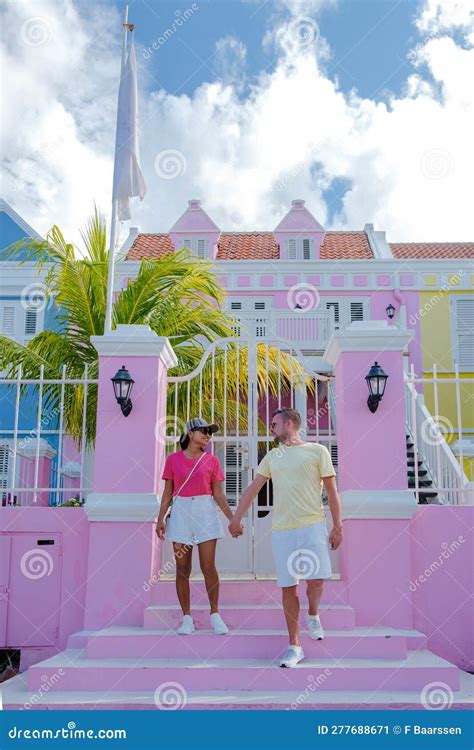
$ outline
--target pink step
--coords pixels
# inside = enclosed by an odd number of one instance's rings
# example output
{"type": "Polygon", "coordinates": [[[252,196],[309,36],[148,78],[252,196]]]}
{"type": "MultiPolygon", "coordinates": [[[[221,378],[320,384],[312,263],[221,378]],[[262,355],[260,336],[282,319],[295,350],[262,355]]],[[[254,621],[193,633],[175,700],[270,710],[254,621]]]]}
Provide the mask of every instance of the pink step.
{"type": "MultiPolygon", "coordinates": [[[[237,580],[233,581],[220,581],[220,604],[281,604],[281,588],[277,586],[275,580],[237,580]]],[[[167,604],[176,605],[177,601],[175,581],[160,581],[153,585],[151,594],[152,604],[167,604]]],[[[346,597],[346,582],[336,579],[325,581],[322,604],[347,604],[346,597]]],[[[203,581],[191,581],[191,597],[192,605],[208,603],[208,599],[205,586],[203,581]]],[[[305,585],[302,581],[299,586],[299,593],[301,602],[305,602],[305,585]]]]}
{"type": "MultiPolygon", "coordinates": [[[[168,630],[158,631],[148,631],[138,628],[121,626],[108,628],[88,637],[86,652],[88,658],[127,658],[144,659],[183,658],[208,660],[221,659],[274,659],[283,653],[288,645],[288,634],[282,630],[240,630],[218,636],[210,630],[197,631],[189,636],[178,635],[168,630]]],[[[390,628],[359,627],[349,631],[327,631],[323,641],[312,640],[306,633],[302,633],[302,643],[306,657],[327,659],[360,658],[385,658],[404,659],[407,654],[407,642],[406,631],[397,631],[390,628]]]]}
{"type": "MultiPolygon", "coordinates": [[[[220,606],[222,616],[229,628],[234,629],[240,628],[251,629],[279,629],[285,627],[285,617],[280,604],[251,605],[241,604],[224,605],[220,606]]],[[[144,629],[175,629],[181,621],[182,615],[181,608],[176,605],[151,605],[144,610],[144,629]]],[[[322,624],[325,628],[335,630],[350,629],[355,626],[355,614],[353,608],[348,605],[334,604],[320,606],[322,624]]],[[[192,614],[197,628],[209,628],[209,605],[206,603],[193,606],[192,614]]],[[[304,614],[306,610],[302,609],[300,619],[301,626],[304,627],[304,614]]]]}
{"type": "MultiPolygon", "coordinates": [[[[276,690],[268,689],[263,691],[233,690],[186,691],[184,709],[189,710],[240,710],[250,709],[279,710],[297,706],[298,710],[377,710],[392,709],[423,710],[422,691],[396,691],[392,690],[366,691],[359,690],[328,691],[322,683],[316,690],[276,690]]],[[[28,690],[27,673],[23,673],[2,684],[4,710],[25,710],[25,705],[34,706],[34,710],[157,710],[157,698],[154,691],[97,691],[93,690],[79,691],[62,691],[58,688],[41,693],[28,690]]],[[[474,676],[458,669],[460,689],[452,694],[452,709],[473,710],[474,676]]]]}
{"type": "Polygon", "coordinates": [[[71,691],[90,690],[91,686],[97,691],[154,691],[165,682],[177,682],[185,691],[226,690],[263,690],[304,690],[313,683],[325,691],[376,690],[422,690],[429,682],[442,681],[454,691],[459,690],[459,669],[428,651],[409,652],[406,660],[388,659],[307,659],[292,670],[279,668],[276,661],[265,659],[215,659],[203,663],[200,659],[142,659],[137,664],[137,659],[86,659],[83,651],[65,651],[29,669],[28,689],[33,690],[43,688],[46,683],[52,691],[71,691]]]}

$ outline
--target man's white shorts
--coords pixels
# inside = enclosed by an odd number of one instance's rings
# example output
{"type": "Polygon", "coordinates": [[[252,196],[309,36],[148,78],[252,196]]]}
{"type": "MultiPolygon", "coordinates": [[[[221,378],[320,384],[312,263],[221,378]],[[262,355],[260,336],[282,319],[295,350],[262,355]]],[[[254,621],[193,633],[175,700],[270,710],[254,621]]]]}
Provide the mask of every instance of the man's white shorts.
{"type": "Polygon", "coordinates": [[[176,496],[173,500],[170,514],[167,521],[165,533],[167,540],[189,545],[199,544],[205,541],[224,537],[222,525],[219,517],[216,503],[212,495],[197,495],[189,497],[176,496]]]}
{"type": "Polygon", "coordinates": [[[328,536],[329,536],[325,522],[318,522],[311,525],[293,529],[280,529],[272,531],[272,545],[277,577],[277,584],[281,587],[287,587],[296,585],[300,579],[308,580],[313,579],[329,579],[332,574],[329,550],[328,536]]]}

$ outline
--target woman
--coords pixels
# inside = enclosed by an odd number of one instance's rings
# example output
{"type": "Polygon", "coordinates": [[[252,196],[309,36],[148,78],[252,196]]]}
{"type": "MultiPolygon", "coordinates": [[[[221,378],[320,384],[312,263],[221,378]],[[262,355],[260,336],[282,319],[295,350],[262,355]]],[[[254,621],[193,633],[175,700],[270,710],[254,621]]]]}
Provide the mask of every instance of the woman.
{"type": "Polygon", "coordinates": [[[176,564],[176,590],[183,613],[183,620],[177,632],[181,634],[191,634],[195,629],[193,619],[190,613],[190,591],[189,578],[191,573],[193,544],[198,544],[200,566],[203,574],[210,604],[210,618],[211,626],[217,635],[229,632],[218,610],[219,582],[215,561],[217,539],[224,536],[216,505],[218,505],[229,521],[234,518],[221,485],[224,475],[217,456],[205,452],[212,435],[220,428],[215,424],[209,424],[202,418],[192,418],[186,425],[186,432],[180,439],[181,449],[167,456],[162,478],[166,481],[155,532],[161,540],[167,539],[172,542],[176,564]],[[172,499],[173,500],[171,512],[166,525],[165,518],[172,499]]]}

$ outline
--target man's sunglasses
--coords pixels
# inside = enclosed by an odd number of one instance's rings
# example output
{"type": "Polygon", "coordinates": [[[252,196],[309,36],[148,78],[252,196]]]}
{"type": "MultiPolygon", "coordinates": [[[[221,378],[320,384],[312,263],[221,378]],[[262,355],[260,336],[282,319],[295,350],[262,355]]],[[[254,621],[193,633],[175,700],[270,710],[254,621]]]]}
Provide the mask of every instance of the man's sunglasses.
{"type": "Polygon", "coordinates": [[[205,435],[209,435],[207,436],[212,437],[212,433],[209,427],[199,427],[197,428],[193,428],[192,432],[193,431],[199,431],[203,433],[205,435]]]}

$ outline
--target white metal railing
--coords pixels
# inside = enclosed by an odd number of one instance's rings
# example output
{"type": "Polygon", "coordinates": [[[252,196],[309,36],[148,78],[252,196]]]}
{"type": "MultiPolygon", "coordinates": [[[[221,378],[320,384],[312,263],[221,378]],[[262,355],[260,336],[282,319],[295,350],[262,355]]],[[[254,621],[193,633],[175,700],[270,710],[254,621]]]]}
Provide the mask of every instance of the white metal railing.
{"type": "Polygon", "coordinates": [[[319,309],[301,309],[300,313],[290,313],[286,310],[267,310],[238,313],[234,310],[230,311],[238,322],[236,333],[246,337],[254,337],[258,339],[262,339],[274,337],[292,342],[297,346],[305,348],[311,343],[311,349],[324,350],[331,335],[336,328],[333,308],[325,310],[319,309]]]}
{"type": "Polygon", "coordinates": [[[14,378],[0,377],[0,395],[2,402],[3,422],[14,426],[0,428],[0,505],[39,506],[60,505],[71,497],[83,501],[92,486],[91,452],[86,446],[87,410],[90,387],[98,385],[98,380],[89,377],[87,363],[82,378],[66,378],[66,365],[62,366],[60,379],[44,378],[44,366],[40,365],[39,378],[25,378],[19,365],[14,378]],[[83,387],[82,402],[78,402],[82,409],[80,442],[68,435],[64,419],[65,409],[66,389],[83,387]],[[44,398],[57,388],[53,406],[45,405],[44,398]]]}
{"type": "Polygon", "coordinates": [[[410,365],[410,372],[404,374],[405,384],[406,421],[408,432],[413,442],[414,464],[413,468],[415,483],[414,491],[418,502],[423,493],[437,493],[436,503],[453,505],[473,503],[473,495],[474,483],[470,482],[463,469],[463,451],[462,442],[463,430],[460,385],[474,382],[472,378],[460,378],[457,366],[454,376],[440,378],[435,364],[429,377],[415,377],[414,366],[410,365]],[[453,389],[456,407],[457,423],[456,427],[445,417],[440,415],[440,386],[449,386],[453,389]],[[434,415],[426,408],[424,396],[417,392],[417,384],[431,384],[433,391],[433,401],[434,415]],[[457,433],[459,440],[459,462],[456,457],[445,438],[444,433],[453,435],[457,433]],[[431,479],[431,487],[423,486],[422,479],[431,479]],[[427,477],[420,477],[420,469],[427,471],[427,477]],[[418,461],[422,461],[422,466],[418,467],[418,461]]]}

